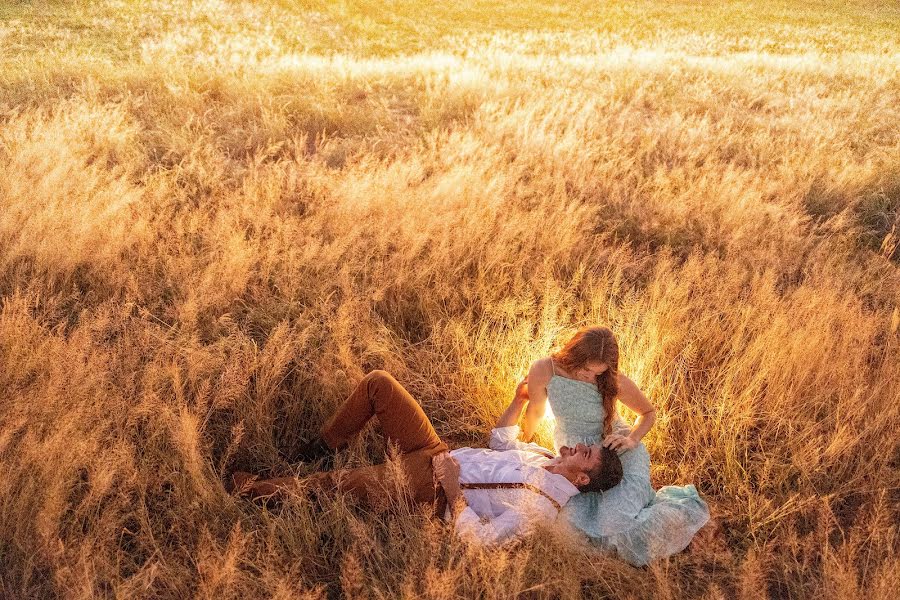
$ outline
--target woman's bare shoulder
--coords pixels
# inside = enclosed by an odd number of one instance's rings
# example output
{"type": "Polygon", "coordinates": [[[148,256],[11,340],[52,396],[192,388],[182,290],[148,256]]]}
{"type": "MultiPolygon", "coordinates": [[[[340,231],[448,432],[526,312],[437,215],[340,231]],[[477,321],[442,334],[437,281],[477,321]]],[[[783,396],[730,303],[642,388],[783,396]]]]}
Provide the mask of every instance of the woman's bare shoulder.
{"type": "Polygon", "coordinates": [[[547,382],[551,378],[553,371],[553,366],[551,357],[548,356],[535,360],[532,364],[529,371],[529,381],[536,383],[539,381],[547,382]]]}

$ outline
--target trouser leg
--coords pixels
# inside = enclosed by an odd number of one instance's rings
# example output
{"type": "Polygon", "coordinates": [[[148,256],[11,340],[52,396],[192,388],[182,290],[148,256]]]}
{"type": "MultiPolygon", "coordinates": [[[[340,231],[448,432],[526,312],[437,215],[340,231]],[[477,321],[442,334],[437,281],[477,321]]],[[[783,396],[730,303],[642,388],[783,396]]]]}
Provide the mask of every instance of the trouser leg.
{"type": "MultiPolygon", "coordinates": [[[[247,484],[246,491],[253,499],[260,498],[276,503],[282,498],[285,492],[304,492],[311,491],[315,494],[339,492],[347,493],[361,503],[379,512],[397,503],[434,503],[435,491],[431,461],[436,449],[424,449],[397,456],[394,467],[399,467],[401,475],[395,475],[388,463],[330,472],[318,472],[301,479],[294,477],[282,477],[257,480],[247,484]]],[[[242,473],[234,478],[238,486],[251,477],[249,473],[242,473]]]]}
{"type": "Polygon", "coordinates": [[[432,504],[435,498],[435,489],[431,461],[436,451],[427,449],[399,455],[395,466],[402,470],[402,483],[391,473],[391,466],[385,463],[357,468],[315,474],[305,479],[304,484],[310,489],[316,492],[345,492],[362,504],[378,512],[388,509],[391,505],[415,503],[432,504]]]}
{"type": "MultiPolygon", "coordinates": [[[[321,437],[330,448],[336,449],[345,445],[359,433],[373,416],[377,418],[388,442],[397,446],[400,452],[398,460],[407,484],[404,494],[406,500],[427,503],[434,501],[433,471],[430,460],[433,456],[449,449],[440,439],[421,407],[405,389],[388,372],[377,370],[367,374],[322,430],[321,437]]],[[[326,474],[319,474],[308,480],[312,487],[319,489],[327,488],[349,493],[363,503],[377,510],[388,505],[383,500],[394,497],[397,488],[386,463],[326,474]]]]}
{"type": "Polygon", "coordinates": [[[377,370],[368,373],[321,431],[321,437],[330,448],[337,449],[345,445],[360,432],[372,417],[376,415],[387,440],[397,445],[402,453],[406,454],[420,450],[432,450],[443,451],[448,448],[441,441],[423,410],[407,391],[388,372],[377,370]]]}

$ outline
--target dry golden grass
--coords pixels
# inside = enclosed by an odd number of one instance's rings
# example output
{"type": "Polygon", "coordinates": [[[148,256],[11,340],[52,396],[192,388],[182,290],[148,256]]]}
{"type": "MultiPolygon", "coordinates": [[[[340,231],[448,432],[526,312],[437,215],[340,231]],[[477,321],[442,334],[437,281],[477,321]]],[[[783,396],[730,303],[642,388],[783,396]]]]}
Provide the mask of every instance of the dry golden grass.
{"type": "MultiPolygon", "coordinates": [[[[677,5],[644,2],[551,4],[474,2],[459,10],[410,2],[132,2],[105,0],[93,3],[33,2],[0,8],[0,596],[86,598],[546,597],[891,598],[900,586],[900,75],[900,9],[885,3],[677,5]],[[526,366],[584,323],[608,324],[619,334],[624,370],[657,406],[659,423],[647,437],[656,485],[694,482],[711,504],[719,528],[704,530],[688,552],[639,570],[550,531],[505,550],[483,552],[462,546],[448,530],[415,511],[384,519],[353,511],[340,498],[319,509],[296,497],[279,512],[262,511],[225,494],[219,478],[234,468],[286,474],[279,452],[312,433],[367,369],[387,368],[419,398],[442,435],[457,444],[481,443],[526,366]]],[[[349,466],[380,459],[382,450],[371,431],[340,462],[349,466]]]]}

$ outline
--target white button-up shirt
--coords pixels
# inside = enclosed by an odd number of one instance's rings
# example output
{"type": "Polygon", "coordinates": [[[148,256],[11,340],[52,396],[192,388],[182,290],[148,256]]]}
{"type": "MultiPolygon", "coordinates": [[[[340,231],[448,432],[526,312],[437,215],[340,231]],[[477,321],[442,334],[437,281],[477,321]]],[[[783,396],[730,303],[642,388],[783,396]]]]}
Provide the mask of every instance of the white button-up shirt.
{"type": "Polygon", "coordinates": [[[460,448],[449,452],[460,464],[460,483],[468,506],[458,514],[455,524],[455,531],[461,538],[487,545],[496,545],[526,534],[538,523],[553,523],[560,509],[570,498],[579,492],[578,488],[562,475],[553,473],[544,468],[556,456],[552,451],[533,443],[525,443],[517,440],[520,430],[517,425],[492,429],[488,448],[460,448]],[[491,488],[490,484],[518,484],[516,488],[491,488]],[[479,490],[478,485],[488,486],[479,490]]]}

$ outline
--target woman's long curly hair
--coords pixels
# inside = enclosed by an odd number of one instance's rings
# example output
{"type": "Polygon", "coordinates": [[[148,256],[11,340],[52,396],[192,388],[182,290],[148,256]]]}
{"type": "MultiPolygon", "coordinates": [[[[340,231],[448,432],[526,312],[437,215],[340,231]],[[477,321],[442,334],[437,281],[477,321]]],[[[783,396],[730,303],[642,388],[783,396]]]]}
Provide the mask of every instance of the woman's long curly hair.
{"type": "Polygon", "coordinates": [[[571,374],[583,367],[590,361],[601,361],[608,366],[607,370],[596,377],[596,384],[601,395],[605,416],[603,426],[603,436],[609,435],[615,414],[615,404],[619,391],[618,381],[619,355],[618,346],[613,332],[607,327],[594,326],[579,329],[558,352],[552,354],[551,358],[567,372],[571,374]]]}

